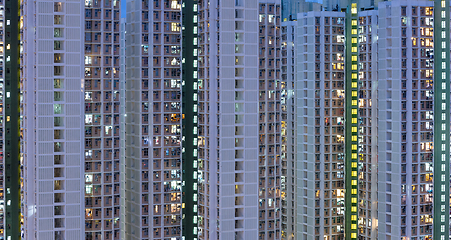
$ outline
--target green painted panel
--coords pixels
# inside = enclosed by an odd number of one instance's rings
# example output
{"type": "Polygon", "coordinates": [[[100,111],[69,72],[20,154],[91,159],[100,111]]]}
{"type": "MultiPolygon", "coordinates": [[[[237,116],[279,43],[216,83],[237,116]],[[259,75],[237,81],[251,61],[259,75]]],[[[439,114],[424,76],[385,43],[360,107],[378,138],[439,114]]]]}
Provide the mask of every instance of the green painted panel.
{"type": "Polygon", "coordinates": [[[193,74],[198,71],[192,62],[197,61],[198,57],[194,55],[194,50],[197,50],[197,40],[194,46],[194,38],[197,38],[197,34],[194,33],[194,27],[197,27],[197,0],[184,0],[182,3],[182,23],[183,27],[182,32],[182,64],[182,111],[183,115],[182,122],[182,132],[184,139],[182,143],[184,150],[182,153],[182,180],[184,183],[182,186],[182,199],[183,205],[182,212],[183,216],[182,223],[182,234],[186,240],[194,240],[197,236],[197,170],[197,141],[193,142],[197,137],[197,125],[195,119],[197,116],[197,100],[195,100],[194,95],[197,94],[197,74],[193,74]]]}
{"type": "Polygon", "coordinates": [[[449,4],[449,0],[435,0],[434,4],[434,142],[433,161],[434,165],[433,192],[433,239],[449,239],[449,184],[450,130],[450,57],[449,4]]]}
{"type": "Polygon", "coordinates": [[[5,107],[4,118],[6,131],[5,132],[4,151],[5,169],[5,217],[4,215],[5,222],[4,226],[5,230],[5,240],[10,236],[12,240],[16,240],[21,239],[21,230],[20,187],[20,128],[20,74],[19,69],[20,65],[19,58],[19,42],[20,38],[19,33],[19,1],[5,1],[5,19],[10,19],[10,25],[6,25],[4,32],[5,45],[10,45],[10,48],[5,48],[5,55],[10,57],[13,61],[5,62],[5,92],[10,92],[10,97],[5,99],[5,107]]]}

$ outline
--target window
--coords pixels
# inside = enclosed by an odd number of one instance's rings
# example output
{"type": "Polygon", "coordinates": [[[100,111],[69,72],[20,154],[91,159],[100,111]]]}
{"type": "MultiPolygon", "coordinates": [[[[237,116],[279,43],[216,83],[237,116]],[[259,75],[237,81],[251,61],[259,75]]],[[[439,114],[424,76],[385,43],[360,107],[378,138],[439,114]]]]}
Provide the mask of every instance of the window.
{"type": "MultiPolygon", "coordinates": [[[[63,24],[63,19],[62,15],[55,15],[54,18],[54,23],[55,25],[59,25],[63,24]]],[[[90,23],[89,20],[88,22],[90,23]]]]}
{"type": "Polygon", "coordinates": [[[58,37],[63,37],[63,33],[64,29],[62,28],[55,28],[54,31],[54,37],[60,38],[58,37]]]}
{"type": "Polygon", "coordinates": [[[63,12],[63,3],[61,2],[55,2],[54,5],[54,12],[63,12]]]}
{"type": "Polygon", "coordinates": [[[63,96],[64,92],[59,91],[55,91],[54,94],[54,101],[63,101],[63,96]]]}
{"type": "Polygon", "coordinates": [[[54,104],[54,114],[61,114],[63,113],[63,109],[64,105],[62,104],[54,104]]]}
{"type": "Polygon", "coordinates": [[[91,18],[92,16],[92,10],[90,9],[85,9],[85,18],[91,18]]]}
{"type": "Polygon", "coordinates": [[[57,76],[63,75],[63,66],[54,66],[54,75],[57,76]]]}
{"type": "Polygon", "coordinates": [[[54,53],[54,63],[62,63],[63,61],[63,54],[61,53],[54,53]]]}

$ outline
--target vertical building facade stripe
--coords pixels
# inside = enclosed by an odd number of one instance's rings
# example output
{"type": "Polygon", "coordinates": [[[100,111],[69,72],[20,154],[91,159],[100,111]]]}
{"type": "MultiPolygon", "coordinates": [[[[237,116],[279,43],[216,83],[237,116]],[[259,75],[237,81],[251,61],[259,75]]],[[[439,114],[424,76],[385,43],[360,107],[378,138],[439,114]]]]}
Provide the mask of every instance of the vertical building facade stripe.
{"type": "Polygon", "coordinates": [[[345,195],[345,239],[357,239],[358,199],[358,176],[357,172],[358,158],[358,98],[358,13],[357,0],[351,0],[346,13],[345,40],[345,107],[345,195]]]}
{"type": "Polygon", "coordinates": [[[6,215],[4,216],[5,222],[5,239],[10,239],[14,240],[21,239],[20,223],[21,221],[20,196],[20,157],[19,153],[20,149],[20,111],[19,106],[20,96],[19,69],[20,64],[19,51],[20,40],[19,29],[19,1],[5,1],[5,19],[10,23],[5,25],[5,34],[4,38],[6,47],[5,54],[7,58],[12,60],[5,62],[6,71],[5,74],[5,102],[6,106],[5,111],[5,126],[6,130],[5,135],[5,173],[5,209],[6,215]]]}
{"type": "Polygon", "coordinates": [[[434,146],[433,159],[434,163],[433,194],[433,239],[440,240],[449,239],[449,180],[450,136],[450,69],[450,59],[449,0],[435,0],[434,11],[434,106],[434,146]]]}
{"type": "Polygon", "coordinates": [[[182,235],[185,240],[193,240],[197,239],[197,215],[198,203],[197,198],[198,194],[197,187],[198,160],[197,145],[198,145],[197,138],[198,132],[197,128],[198,106],[198,86],[197,72],[198,50],[197,26],[198,18],[197,0],[184,0],[182,3],[182,115],[183,113],[182,122],[182,167],[183,171],[182,174],[182,215],[182,235]]]}

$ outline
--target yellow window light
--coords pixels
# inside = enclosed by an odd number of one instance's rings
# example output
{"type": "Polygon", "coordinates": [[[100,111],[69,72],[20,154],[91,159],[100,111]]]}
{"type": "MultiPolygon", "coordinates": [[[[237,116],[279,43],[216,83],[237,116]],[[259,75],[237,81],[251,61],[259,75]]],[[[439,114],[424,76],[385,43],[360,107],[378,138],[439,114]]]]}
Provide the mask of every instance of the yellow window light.
{"type": "Polygon", "coordinates": [[[357,4],[356,3],[352,3],[351,8],[351,13],[353,14],[357,14],[357,4]]]}

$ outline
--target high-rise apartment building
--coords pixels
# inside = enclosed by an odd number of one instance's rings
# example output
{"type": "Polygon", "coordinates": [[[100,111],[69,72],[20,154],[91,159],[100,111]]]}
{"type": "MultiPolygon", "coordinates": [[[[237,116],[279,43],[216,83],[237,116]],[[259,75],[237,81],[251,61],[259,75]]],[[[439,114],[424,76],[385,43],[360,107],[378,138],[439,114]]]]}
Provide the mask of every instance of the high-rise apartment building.
{"type": "Polygon", "coordinates": [[[449,233],[449,139],[449,59],[449,6],[447,1],[393,1],[379,4],[379,59],[386,59],[379,62],[379,120],[379,190],[378,197],[379,205],[378,222],[379,238],[392,239],[396,238],[407,239],[448,239],[449,233]]]}
{"type": "Polygon", "coordinates": [[[297,42],[296,46],[297,50],[298,76],[299,80],[296,93],[298,104],[297,127],[298,125],[297,138],[298,144],[297,167],[301,170],[297,172],[297,204],[301,206],[297,207],[297,238],[304,239],[326,236],[331,239],[343,239],[344,227],[345,204],[344,167],[344,140],[345,66],[345,58],[344,54],[345,40],[345,12],[310,12],[298,15],[297,42]]]}
{"type": "Polygon", "coordinates": [[[83,2],[69,1],[38,1],[34,2],[20,2],[20,13],[17,6],[5,7],[6,20],[5,41],[5,67],[6,135],[10,135],[5,146],[11,153],[7,152],[5,162],[5,239],[16,239],[20,235],[26,239],[119,239],[119,123],[120,91],[119,80],[120,62],[119,1],[87,1],[83,2]],[[21,179],[14,174],[21,163],[21,179]],[[18,194],[22,186],[22,200],[12,196],[18,194]],[[14,148],[14,142],[19,143],[20,136],[20,151],[14,148]],[[15,129],[14,123],[20,123],[20,131],[15,129]],[[17,114],[11,109],[20,109],[17,114]],[[8,43],[6,39],[16,39],[8,43]]]}
{"type": "Polygon", "coordinates": [[[126,97],[126,109],[127,113],[126,124],[126,143],[125,194],[124,198],[125,208],[124,218],[125,224],[124,237],[128,239],[157,239],[172,238],[181,239],[182,225],[182,123],[182,74],[181,70],[182,58],[182,44],[181,25],[182,3],[178,1],[128,1],[127,8],[126,62],[127,66],[126,97]]]}
{"type": "MultiPolygon", "coordinates": [[[[353,31],[349,31],[349,37],[345,32],[345,20],[351,17],[338,12],[347,8],[347,4],[329,6],[331,1],[321,4],[316,1],[287,1],[282,4],[290,7],[283,9],[284,21],[284,41],[283,46],[287,50],[282,61],[288,67],[283,67],[283,81],[287,82],[286,90],[288,99],[292,98],[298,101],[287,101],[283,103],[288,111],[296,111],[298,117],[284,118],[292,124],[285,124],[284,132],[292,135],[288,139],[297,144],[295,151],[292,143],[284,141],[284,159],[289,163],[291,158],[293,162],[287,172],[283,174],[285,192],[293,196],[286,195],[287,204],[284,204],[283,212],[287,215],[283,229],[285,239],[307,237],[308,228],[313,229],[312,221],[307,219],[314,216],[306,211],[314,208],[308,205],[308,200],[314,198],[308,195],[308,189],[315,189],[318,216],[315,218],[316,230],[326,232],[322,234],[313,234],[318,237],[325,236],[331,239],[342,237],[344,232],[343,217],[347,216],[345,212],[344,198],[351,200],[351,197],[344,197],[345,191],[337,191],[344,188],[343,184],[345,179],[344,163],[349,162],[344,159],[345,141],[344,126],[345,106],[365,107],[376,109],[369,99],[354,105],[352,99],[346,105],[345,101],[345,79],[359,78],[365,81],[365,67],[372,64],[360,64],[358,69],[352,68],[353,52],[345,53],[345,38],[349,39],[349,44],[357,44],[352,38],[358,39],[367,44],[367,35],[373,33],[370,27],[353,25],[349,24],[349,29],[354,28],[359,31],[360,35],[350,36],[353,31]],[[315,154],[319,158],[315,168],[309,168],[308,156],[299,152],[312,153],[307,147],[312,145],[308,139],[310,135],[315,137],[318,153],[325,153],[321,162],[321,154],[315,154]],[[315,72],[316,90],[309,89],[309,74],[315,72]],[[356,71],[345,78],[345,55],[350,55],[349,63],[349,72],[356,71]],[[308,133],[308,118],[316,120],[315,132],[308,133]],[[330,145],[330,119],[335,119],[335,126],[332,125],[332,131],[336,135],[330,145]],[[316,104],[315,117],[309,114],[308,102],[316,104]],[[314,30],[309,32],[307,18],[315,18],[314,30]],[[314,173],[318,176],[314,187],[308,184],[312,179],[314,173]],[[317,121],[323,118],[326,122],[321,133],[321,123],[317,121]],[[325,10],[323,21],[319,10],[325,10]],[[316,91],[316,97],[308,96],[316,91]],[[336,160],[329,163],[330,156],[336,160]],[[330,189],[332,184],[333,190],[330,197],[330,189]],[[328,153],[332,146],[332,156],[328,153]],[[318,16],[311,15],[315,10],[318,16]],[[290,148],[295,154],[290,155],[290,148]],[[301,30],[295,31],[297,25],[301,30]],[[293,79],[301,79],[298,83],[293,79]],[[323,224],[324,229],[320,228],[323,224]]],[[[358,110],[363,113],[358,123],[366,123],[359,127],[358,131],[369,136],[354,139],[350,137],[350,141],[375,145],[377,141],[371,142],[368,132],[371,127],[371,113],[366,110],[358,110]]],[[[361,207],[372,208],[368,204],[369,192],[376,193],[376,188],[371,189],[371,184],[359,186],[361,191],[355,194],[364,198],[359,202],[361,207]]],[[[356,150],[355,158],[357,161],[357,152],[361,163],[358,168],[363,169],[367,167],[365,161],[370,155],[371,147],[363,146],[356,150]]],[[[359,95],[371,98],[371,93],[367,90],[371,85],[371,73],[368,81],[363,83],[359,95]]],[[[372,227],[371,220],[367,224],[366,211],[360,211],[358,221],[361,228],[368,225],[372,227]]],[[[359,18],[357,14],[354,19],[365,22],[367,17],[359,18]]],[[[360,174],[357,178],[362,179],[367,175],[360,174]]],[[[366,45],[358,47],[367,51],[366,45]]],[[[373,58],[369,55],[367,61],[371,62],[373,58]]],[[[356,98],[357,92],[352,96],[349,90],[351,98],[356,98]]],[[[347,122],[354,124],[352,117],[347,122]]],[[[361,58],[367,58],[367,54],[362,54],[361,58]]],[[[377,173],[372,180],[377,181],[377,173]]],[[[371,16],[368,22],[371,26],[371,16]]],[[[373,123],[373,130],[377,129],[373,123]]],[[[351,45],[347,49],[352,50],[351,45]]],[[[370,4],[366,1],[365,6],[370,4]]]]}
{"type": "Polygon", "coordinates": [[[280,1],[174,1],[129,2],[127,6],[127,128],[125,218],[125,237],[131,239],[228,239],[279,239],[281,222],[281,129],[280,34],[280,1]]]}
{"type": "Polygon", "coordinates": [[[298,190],[297,237],[301,239],[312,237],[330,239],[352,238],[369,239],[381,238],[386,239],[448,239],[449,233],[449,183],[447,179],[449,172],[448,151],[449,103],[449,60],[449,7],[447,1],[392,1],[375,3],[377,7],[355,4],[350,2],[347,13],[333,12],[309,12],[299,14],[297,18],[298,29],[296,49],[298,57],[298,83],[296,95],[298,100],[297,137],[298,147],[297,186],[298,190]],[[348,103],[328,91],[344,94],[341,98],[351,97],[348,103]],[[346,121],[339,123],[341,132],[336,132],[335,126],[344,116],[346,121]],[[332,169],[329,164],[329,151],[332,156],[332,169]],[[334,154],[341,159],[335,164],[334,154]],[[338,21],[346,25],[336,27],[338,21]],[[335,179],[339,174],[343,180],[335,179]],[[342,79],[335,82],[338,75],[342,79]],[[348,120],[346,112],[351,115],[348,120]]]}
{"type": "Polygon", "coordinates": [[[257,238],[259,213],[258,200],[259,181],[258,172],[258,141],[259,137],[258,122],[258,43],[258,1],[201,1],[199,5],[200,9],[199,36],[200,43],[199,74],[199,168],[200,172],[199,185],[199,193],[201,228],[202,234],[198,239],[224,239],[233,238],[242,239],[257,238]]]}
{"type": "MultiPolygon", "coordinates": [[[[84,69],[84,29],[84,6],[81,2],[63,1],[39,1],[35,3],[21,2],[20,21],[20,35],[14,37],[15,41],[6,46],[7,50],[20,49],[20,58],[11,56],[6,52],[6,62],[20,62],[20,83],[10,83],[11,90],[6,90],[6,98],[19,94],[19,89],[11,89],[20,86],[20,121],[22,133],[20,148],[20,155],[23,160],[22,174],[23,180],[23,201],[13,203],[22,205],[23,225],[23,239],[79,239],[84,238],[85,211],[84,206],[84,144],[84,109],[83,94],[85,87],[83,79],[84,69]],[[18,44],[17,38],[21,39],[20,46],[11,47],[18,44]]],[[[6,214],[5,239],[18,239],[17,229],[9,228],[19,223],[7,222],[17,216],[18,212],[6,214]]],[[[12,201],[7,199],[9,192],[13,192],[14,181],[20,180],[12,177],[10,190],[6,178],[6,211],[12,201]]],[[[6,72],[14,72],[19,69],[6,68],[6,72]]],[[[7,115],[6,121],[14,118],[7,115]]],[[[6,30],[6,36],[13,33],[6,30]]],[[[12,9],[5,9],[12,14],[12,9]]],[[[10,107],[18,107],[11,103],[10,107]]],[[[10,20],[5,25],[12,24],[10,20]]],[[[17,130],[9,129],[11,133],[17,130]]],[[[19,120],[16,114],[15,121],[19,120]]]]}

